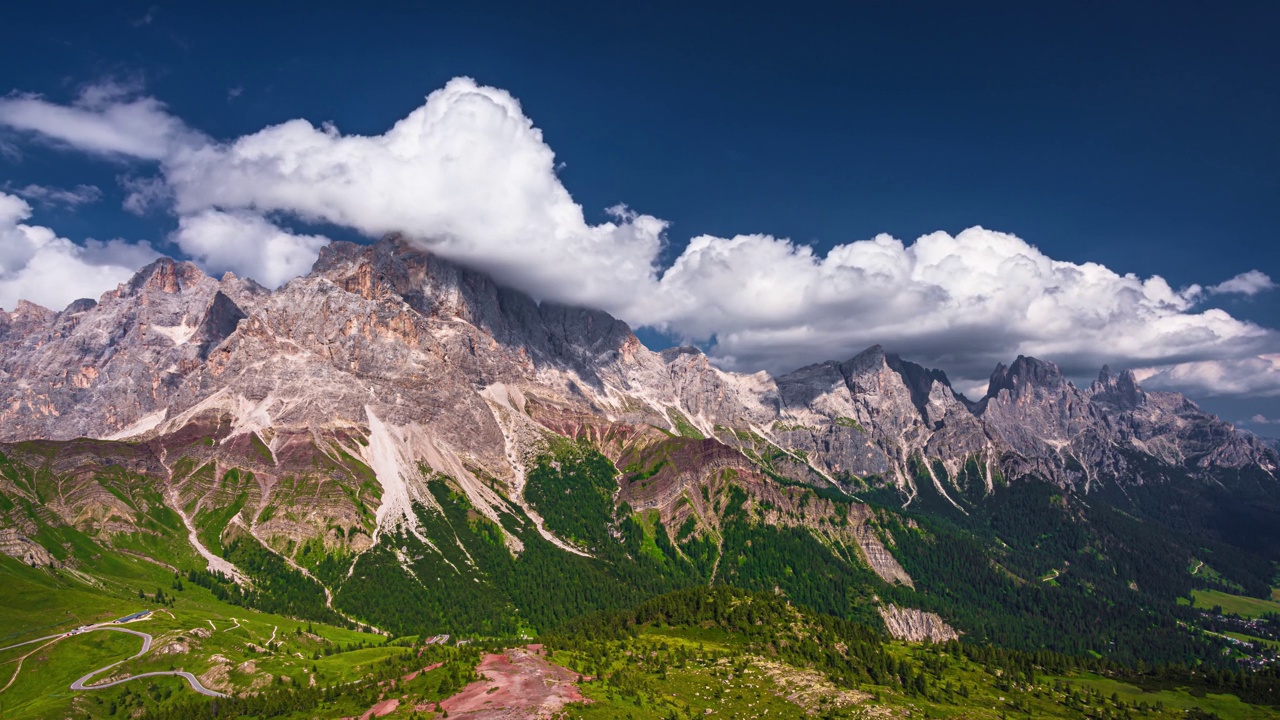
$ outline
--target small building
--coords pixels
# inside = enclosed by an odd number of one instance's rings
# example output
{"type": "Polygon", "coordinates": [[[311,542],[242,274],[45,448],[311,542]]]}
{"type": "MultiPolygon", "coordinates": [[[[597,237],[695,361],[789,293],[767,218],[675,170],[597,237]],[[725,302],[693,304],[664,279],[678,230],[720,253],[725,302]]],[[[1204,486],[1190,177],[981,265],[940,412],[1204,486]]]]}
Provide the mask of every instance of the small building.
{"type": "Polygon", "coordinates": [[[114,621],[114,623],[119,624],[130,622],[130,621],[143,618],[149,616],[152,612],[149,610],[145,610],[122,617],[114,621]]]}

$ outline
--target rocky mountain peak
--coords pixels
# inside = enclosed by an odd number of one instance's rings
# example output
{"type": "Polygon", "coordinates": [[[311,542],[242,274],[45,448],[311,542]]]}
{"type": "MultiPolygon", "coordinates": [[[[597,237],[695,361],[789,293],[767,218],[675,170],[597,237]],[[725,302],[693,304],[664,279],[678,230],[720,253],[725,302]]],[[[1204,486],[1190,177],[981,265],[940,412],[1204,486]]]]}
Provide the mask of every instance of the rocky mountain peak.
{"type": "Polygon", "coordinates": [[[26,300],[19,300],[9,318],[13,324],[25,324],[48,323],[58,314],[54,311],[26,300]]]}
{"type": "MultiPolygon", "coordinates": [[[[869,347],[856,355],[841,363],[824,363],[819,365],[834,365],[852,385],[858,384],[858,378],[873,375],[877,375],[888,368],[885,351],[881,345],[877,344],[869,347]]],[[[803,368],[795,372],[801,372],[806,369],[803,368]]]]}
{"type": "Polygon", "coordinates": [[[922,415],[928,416],[927,407],[935,390],[935,384],[940,385],[947,394],[955,394],[951,390],[951,386],[944,371],[926,368],[918,364],[904,360],[898,355],[894,353],[885,353],[885,365],[901,376],[910,394],[913,404],[921,411],[922,415]]]}
{"type": "Polygon", "coordinates": [[[700,356],[704,354],[701,349],[692,345],[686,345],[664,349],[659,353],[664,363],[669,364],[684,356],[700,356]]]}
{"type": "Polygon", "coordinates": [[[199,356],[203,359],[207,359],[211,351],[232,334],[236,329],[240,321],[248,317],[248,314],[220,289],[215,293],[205,314],[198,325],[192,338],[199,348],[199,356]]]}
{"type": "Polygon", "coordinates": [[[128,292],[132,294],[149,291],[155,291],[172,294],[181,292],[183,288],[203,281],[208,277],[200,268],[191,262],[177,261],[167,256],[163,256],[138,271],[126,285],[128,292]]]}
{"type": "Polygon", "coordinates": [[[96,300],[88,298],[80,298],[71,303],[60,313],[60,317],[67,317],[74,316],[92,309],[98,305],[96,300]]]}
{"type": "Polygon", "coordinates": [[[1139,385],[1132,370],[1126,369],[1117,374],[1113,373],[1109,366],[1104,365],[1099,374],[1098,379],[1090,386],[1090,393],[1093,400],[1111,405],[1118,409],[1129,410],[1135,409],[1146,402],[1146,394],[1139,385]]]}
{"type": "Polygon", "coordinates": [[[1056,390],[1066,386],[1068,382],[1056,363],[1020,355],[1010,365],[998,364],[991,376],[986,398],[994,398],[1003,390],[1009,391],[1012,396],[1019,397],[1032,388],[1056,390]]]}
{"type": "Polygon", "coordinates": [[[392,299],[396,296],[420,297],[427,273],[426,258],[416,256],[406,243],[389,238],[368,246],[345,242],[333,242],[323,248],[308,277],[328,279],[346,291],[370,300],[392,299]]]}

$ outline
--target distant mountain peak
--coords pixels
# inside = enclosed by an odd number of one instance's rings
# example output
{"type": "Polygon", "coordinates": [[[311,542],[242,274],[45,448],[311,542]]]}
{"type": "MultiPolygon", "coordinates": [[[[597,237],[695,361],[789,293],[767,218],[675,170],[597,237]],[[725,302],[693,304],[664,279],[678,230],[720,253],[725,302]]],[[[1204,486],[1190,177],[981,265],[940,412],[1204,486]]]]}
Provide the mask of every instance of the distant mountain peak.
{"type": "Polygon", "coordinates": [[[1091,397],[1096,401],[1108,403],[1118,408],[1131,410],[1140,406],[1146,401],[1146,394],[1139,385],[1133,371],[1129,369],[1122,370],[1119,374],[1115,374],[1108,365],[1103,365],[1097,380],[1091,385],[1090,390],[1091,397]]]}
{"type": "Polygon", "coordinates": [[[994,398],[1004,389],[1017,397],[1031,388],[1057,389],[1070,384],[1059,367],[1053,362],[1027,356],[1019,355],[1010,365],[998,364],[991,375],[986,397],[994,398]]]}
{"type": "Polygon", "coordinates": [[[660,355],[665,363],[669,364],[683,356],[700,356],[704,355],[701,349],[693,345],[683,345],[681,346],[667,348],[661,351],[660,355]]]}
{"type": "Polygon", "coordinates": [[[172,294],[180,292],[183,287],[196,283],[208,277],[195,263],[175,260],[167,256],[162,256],[141,269],[126,283],[129,293],[136,293],[148,290],[154,290],[172,294]]]}

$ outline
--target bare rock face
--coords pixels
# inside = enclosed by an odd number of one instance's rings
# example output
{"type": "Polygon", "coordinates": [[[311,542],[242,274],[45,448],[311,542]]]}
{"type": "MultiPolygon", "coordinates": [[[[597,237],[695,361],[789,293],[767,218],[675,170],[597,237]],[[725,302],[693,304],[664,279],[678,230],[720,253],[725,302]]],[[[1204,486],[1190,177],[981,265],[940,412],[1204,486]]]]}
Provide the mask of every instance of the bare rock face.
{"type": "Polygon", "coordinates": [[[15,528],[0,528],[0,553],[13,557],[26,564],[33,566],[49,566],[57,564],[55,559],[43,546],[23,535],[15,528]]]}
{"type": "MultiPolygon", "coordinates": [[[[923,468],[928,480],[945,496],[965,463],[975,458],[986,468],[997,456],[980,420],[972,412],[967,400],[952,390],[944,374],[906,361],[875,346],[845,362],[816,364],[778,378],[783,418],[773,426],[785,433],[780,437],[789,446],[802,448],[833,478],[879,478],[914,494],[917,480],[914,468],[923,468]],[[937,459],[946,472],[939,477],[932,462],[937,459]]],[[[989,471],[984,484],[991,487],[989,471]]]]}
{"type": "Polygon", "coordinates": [[[184,380],[202,376],[210,351],[234,331],[237,301],[244,305],[267,293],[256,285],[232,279],[214,281],[192,265],[163,258],[143,269],[129,282],[104,295],[98,303],[78,301],[59,314],[20,304],[0,342],[0,377],[4,378],[0,416],[4,439],[106,437],[150,414],[191,403],[202,391],[184,380]]]}
{"type": "Polygon", "coordinates": [[[899,584],[914,588],[914,581],[877,535],[874,529],[867,521],[870,511],[866,506],[860,506],[860,517],[856,526],[855,535],[867,563],[876,574],[888,584],[899,584]]]}
{"type": "Polygon", "coordinates": [[[1193,469],[1256,466],[1271,474],[1277,468],[1277,456],[1254,437],[1241,433],[1177,393],[1147,393],[1139,386],[1131,370],[1115,375],[1105,366],[1091,387],[1083,391],[1067,381],[1053,363],[1020,356],[1010,367],[999,366],[993,374],[987,395],[975,408],[990,432],[1014,453],[1006,458],[1006,475],[1036,475],[1087,490],[1096,480],[1143,483],[1144,477],[1133,468],[1133,455],[1148,456],[1170,466],[1193,469]]]}
{"type": "Polygon", "coordinates": [[[893,604],[881,605],[878,609],[889,633],[895,638],[912,642],[920,642],[927,640],[936,643],[959,639],[959,634],[936,614],[915,609],[898,607],[893,604]]]}
{"type": "Polygon", "coordinates": [[[1237,431],[1233,426],[1202,410],[1193,402],[1177,393],[1143,391],[1130,370],[1114,375],[1105,367],[1089,390],[1091,402],[1100,407],[1119,441],[1167,463],[1201,468],[1258,466],[1271,473],[1276,470],[1274,449],[1254,435],[1237,431]]]}

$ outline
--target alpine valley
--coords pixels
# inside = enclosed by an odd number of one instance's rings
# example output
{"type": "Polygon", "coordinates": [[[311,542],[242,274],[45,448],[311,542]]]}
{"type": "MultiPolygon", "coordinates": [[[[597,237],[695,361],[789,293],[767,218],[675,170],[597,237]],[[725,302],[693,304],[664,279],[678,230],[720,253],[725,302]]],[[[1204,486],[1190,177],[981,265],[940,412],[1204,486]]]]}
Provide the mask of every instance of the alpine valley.
{"type": "Polygon", "coordinates": [[[1273,717],[1280,713],[1280,582],[1280,458],[1274,448],[1172,393],[1143,391],[1131,371],[1103,368],[1087,388],[1071,383],[1049,359],[1019,357],[994,369],[985,397],[966,399],[938,372],[876,347],[779,376],[723,372],[692,346],[652,352],[623,323],[602,312],[540,302],[392,236],[372,245],[328,244],[310,273],[273,291],[230,274],[213,279],[190,263],[159,259],[112,292],[56,311],[25,303],[0,316],[0,677],[1,717],[694,717],[1273,717]],[[143,610],[144,652],[127,633],[72,631],[143,610]],[[105,665],[104,672],[73,692],[71,682],[105,665]]]}

